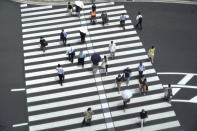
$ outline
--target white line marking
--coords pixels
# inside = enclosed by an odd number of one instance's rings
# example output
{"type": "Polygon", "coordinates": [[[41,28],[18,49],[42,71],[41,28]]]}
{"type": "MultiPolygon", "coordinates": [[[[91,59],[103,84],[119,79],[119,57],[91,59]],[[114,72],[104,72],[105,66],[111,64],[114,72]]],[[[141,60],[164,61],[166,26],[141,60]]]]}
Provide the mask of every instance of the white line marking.
{"type": "Polygon", "coordinates": [[[29,8],[21,9],[21,12],[32,11],[45,9],[52,8],[52,6],[39,6],[37,7],[33,7],[29,8]]]}
{"type": "Polygon", "coordinates": [[[161,75],[186,75],[191,74],[197,76],[197,74],[195,73],[189,73],[175,72],[159,72],[156,74],[161,75]]]}
{"type": "Polygon", "coordinates": [[[184,85],[188,83],[193,77],[195,75],[191,74],[187,74],[185,77],[180,80],[177,84],[184,85]]]}
{"type": "Polygon", "coordinates": [[[24,91],[27,89],[23,88],[20,88],[22,89],[11,89],[11,93],[12,92],[24,91]]]}
{"type": "Polygon", "coordinates": [[[21,124],[16,124],[12,125],[13,128],[17,127],[24,126],[28,125],[28,123],[19,123],[21,124]]]}
{"type": "MultiPolygon", "coordinates": [[[[178,85],[172,84],[171,87],[178,88],[186,88],[197,89],[197,86],[185,85],[178,85]]],[[[164,87],[168,87],[168,85],[164,85],[164,87]]]]}
{"type": "Polygon", "coordinates": [[[174,99],[170,101],[174,102],[178,102],[191,103],[195,103],[193,104],[197,103],[197,96],[193,97],[193,98],[189,100],[186,100],[174,99]]]}
{"type": "Polygon", "coordinates": [[[20,7],[27,7],[27,4],[21,4],[20,7]]]}
{"type": "MultiPolygon", "coordinates": [[[[179,121],[173,121],[171,122],[167,122],[159,124],[148,126],[143,127],[143,130],[146,131],[158,131],[159,130],[171,128],[175,127],[179,127],[180,125],[179,121]]],[[[132,131],[141,131],[141,128],[135,128],[137,129],[132,129],[132,131]]],[[[129,131],[131,130],[126,130],[129,131]]]]}

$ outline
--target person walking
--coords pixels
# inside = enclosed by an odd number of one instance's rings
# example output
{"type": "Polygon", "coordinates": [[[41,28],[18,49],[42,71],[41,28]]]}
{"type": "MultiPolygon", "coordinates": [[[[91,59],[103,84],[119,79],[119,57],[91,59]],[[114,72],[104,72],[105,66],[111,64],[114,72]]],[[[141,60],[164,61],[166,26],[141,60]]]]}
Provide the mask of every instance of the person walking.
{"type": "Polygon", "coordinates": [[[40,37],[40,47],[43,52],[45,52],[46,48],[46,47],[48,44],[44,38],[45,37],[40,37]]]}
{"type": "Polygon", "coordinates": [[[139,77],[143,75],[143,71],[145,71],[145,68],[143,64],[142,63],[141,61],[139,67],[138,65],[139,77]]]}
{"type": "Polygon", "coordinates": [[[118,94],[120,94],[120,90],[121,86],[122,77],[119,73],[118,77],[116,77],[115,83],[117,84],[118,90],[118,94]]]}
{"type": "Polygon", "coordinates": [[[71,44],[68,44],[68,47],[66,53],[68,56],[69,62],[70,60],[73,64],[73,60],[75,53],[74,49],[69,45],[71,44]]]}
{"type": "Polygon", "coordinates": [[[115,57],[116,45],[112,40],[111,43],[109,45],[109,49],[111,57],[113,60],[115,57]]]}
{"type": "Polygon", "coordinates": [[[109,22],[109,19],[106,11],[102,11],[101,15],[102,23],[103,27],[104,25],[105,24],[109,22]]]}
{"type": "Polygon", "coordinates": [[[125,29],[125,23],[126,17],[123,12],[120,17],[120,26],[124,28],[122,29],[125,29]]]}
{"type": "Polygon", "coordinates": [[[81,64],[82,66],[83,69],[84,67],[84,60],[86,56],[83,52],[83,50],[81,50],[78,56],[78,64],[81,64]]]}
{"type": "Polygon", "coordinates": [[[72,16],[73,7],[70,2],[68,2],[67,9],[71,16],[72,16]]]}
{"type": "Polygon", "coordinates": [[[128,67],[123,71],[124,73],[124,78],[126,81],[126,85],[129,86],[130,77],[131,71],[130,67],[128,67]]]}
{"type": "Polygon", "coordinates": [[[142,127],[140,128],[143,128],[145,121],[146,118],[148,118],[148,115],[147,110],[146,112],[143,108],[142,110],[139,114],[140,118],[140,124],[138,124],[142,127]]]}
{"type": "Polygon", "coordinates": [[[168,84],[168,87],[164,88],[164,101],[166,101],[170,102],[172,95],[173,97],[172,91],[171,84],[168,84]]]}
{"type": "Polygon", "coordinates": [[[56,68],[59,78],[59,82],[61,85],[62,86],[63,85],[64,75],[64,71],[60,64],[58,64],[58,66],[56,68]]]}
{"type": "Polygon", "coordinates": [[[92,108],[88,108],[87,111],[84,112],[84,118],[82,122],[82,125],[80,126],[82,126],[86,125],[91,126],[91,123],[92,115],[94,115],[94,112],[90,109],[92,108]]]}
{"type": "Polygon", "coordinates": [[[143,75],[142,74],[139,78],[139,87],[141,94],[146,95],[148,88],[147,84],[147,80],[145,76],[143,75]]]}
{"type": "Polygon", "coordinates": [[[123,99],[123,110],[125,113],[125,109],[127,108],[127,103],[130,103],[130,98],[128,99],[123,99]]]}
{"type": "Polygon", "coordinates": [[[94,2],[92,6],[92,11],[95,12],[96,10],[96,4],[94,2]]]}
{"type": "Polygon", "coordinates": [[[148,50],[148,56],[152,63],[153,65],[154,61],[155,51],[155,47],[153,46],[152,45],[151,49],[148,50]]]}
{"type": "Polygon", "coordinates": [[[60,40],[62,40],[64,46],[66,46],[67,38],[67,34],[64,30],[63,28],[62,31],[60,34],[60,40]]]}
{"type": "Polygon", "coordinates": [[[138,12],[138,14],[136,18],[136,26],[134,26],[138,29],[142,30],[142,22],[143,18],[140,12],[138,12]]]}
{"type": "Polygon", "coordinates": [[[86,33],[84,33],[80,31],[81,43],[84,43],[85,41],[86,33]]]}
{"type": "Polygon", "coordinates": [[[105,55],[100,67],[103,69],[104,69],[105,74],[107,75],[108,71],[108,64],[107,60],[108,62],[106,55],[105,55]]]}

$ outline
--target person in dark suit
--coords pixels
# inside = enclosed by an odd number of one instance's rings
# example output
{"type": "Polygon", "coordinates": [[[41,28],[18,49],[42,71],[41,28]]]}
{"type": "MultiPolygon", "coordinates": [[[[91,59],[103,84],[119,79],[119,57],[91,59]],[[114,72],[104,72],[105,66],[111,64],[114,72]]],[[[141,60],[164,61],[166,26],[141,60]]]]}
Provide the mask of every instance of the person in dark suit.
{"type": "Polygon", "coordinates": [[[65,45],[66,47],[67,38],[67,34],[64,30],[63,28],[62,31],[60,34],[60,40],[62,40],[64,46],[65,45]]]}

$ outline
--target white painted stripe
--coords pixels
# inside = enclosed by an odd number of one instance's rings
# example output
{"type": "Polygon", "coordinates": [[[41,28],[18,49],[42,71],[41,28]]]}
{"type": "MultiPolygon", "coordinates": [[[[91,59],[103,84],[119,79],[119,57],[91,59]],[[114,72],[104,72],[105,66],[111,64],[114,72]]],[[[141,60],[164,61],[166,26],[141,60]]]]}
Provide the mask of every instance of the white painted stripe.
{"type": "Polygon", "coordinates": [[[41,11],[37,12],[23,13],[22,12],[21,17],[31,16],[35,15],[39,15],[44,14],[45,15],[49,13],[55,13],[62,12],[66,12],[67,10],[67,8],[62,8],[58,9],[54,9],[41,11]]]}
{"type": "MultiPolygon", "coordinates": [[[[45,75],[57,73],[58,72],[54,69],[50,69],[52,70],[47,70],[39,71],[35,72],[25,73],[25,77],[27,78],[32,77],[45,75]]],[[[117,67],[109,68],[110,69],[109,72],[118,71],[124,69],[129,66],[133,68],[132,69],[136,68],[140,65],[138,64],[128,64],[130,65],[126,65],[117,67]]],[[[68,74],[68,77],[67,76],[66,74],[65,77],[69,78],[74,78],[76,76],[84,76],[88,75],[86,76],[90,75],[90,71],[82,71],[84,72],[75,73],[71,75],[72,74],[68,74]],[[72,76],[69,76],[70,75],[72,76]]],[[[76,68],[71,67],[62,68],[64,69],[64,72],[75,70],[76,70],[76,68]]],[[[145,67],[150,66],[152,66],[151,62],[144,62],[143,64],[145,67]]],[[[128,58],[119,59],[123,62],[121,62],[117,59],[116,61],[120,63],[124,62],[126,62],[124,61],[128,59],[129,60],[130,59],[128,58]]],[[[86,68],[84,69],[91,68],[92,64],[86,64],[86,68]]],[[[116,64],[111,62],[109,63],[113,63],[109,65],[112,66],[114,64],[116,64]]],[[[81,69],[81,67],[77,66],[75,67],[79,67],[77,69],[81,69]]],[[[126,61],[128,62],[130,61],[128,61],[126,61]]]]}
{"type": "MultiPolygon", "coordinates": [[[[154,125],[148,126],[143,127],[143,130],[146,131],[156,131],[164,129],[174,128],[175,127],[179,127],[180,125],[181,124],[177,121],[170,121],[172,122],[168,122],[154,125]]],[[[135,128],[137,129],[132,129],[132,131],[138,131],[142,129],[140,128],[135,128]]],[[[131,130],[126,130],[129,131],[131,130]]]]}
{"type": "MultiPolygon", "coordinates": [[[[67,25],[68,24],[72,24],[71,23],[67,23],[67,24],[63,24],[54,25],[50,27],[51,26],[44,26],[32,28],[24,29],[21,31],[24,32],[36,31],[50,29],[54,29],[59,27],[60,28],[65,28],[67,25]]],[[[22,19],[22,22],[32,20],[44,19],[51,18],[66,16],[70,15],[68,14],[70,13],[61,13],[63,14],[52,15],[44,16],[28,18],[22,19]]],[[[118,14],[125,13],[126,13],[126,10],[123,10],[119,11],[109,12],[108,15],[118,14]]],[[[96,24],[100,27],[103,25],[100,24],[96,24]]],[[[93,25],[90,25],[92,26],[88,26],[91,27],[93,28],[93,25]]],[[[76,26],[76,24],[73,24],[73,26],[76,26]]]]}
{"type": "MultiPolygon", "coordinates": [[[[28,103],[33,102],[45,100],[57,98],[66,97],[67,94],[68,96],[67,92],[58,92],[60,93],[56,93],[44,95],[29,97],[28,96],[27,101],[28,103]]],[[[95,83],[95,81],[92,77],[92,79],[81,80],[79,81],[69,82],[65,84],[65,87],[64,84],[62,88],[71,87],[76,85],[76,84],[80,85],[92,83],[95,83]],[[83,83],[83,81],[87,81],[87,83],[83,83]]],[[[155,77],[149,77],[147,78],[147,82],[158,81],[158,76],[153,76],[155,77]]],[[[134,80],[130,80],[130,85],[138,84],[140,82],[136,79],[134,80]]],[[[114,76],[111,80],[115,79],[115,78],[114,76]]],[[[124,85],[124,83],[121,84],[124,85]]]]}
{"type": "MultiPolygon", "coordinates": [[[[26,93],[29,94],[39,92],[45,91],[54,90],[60,88],[65,88],[58,85],[53,85],[49,86],[51,85],[48,86],[44,87],[46,86],[41,87],[31,88],[26,90],[26,93]]],[[[123,60],[125,60],[124,58],[123,60]]],[[[56,63],[55,65],[57,65],[56,63]]],[[[140,57],[139,56],[139,58],[140,58],[140,57]]],[[[143,58],[143,57],[142,56],[142,58],[143,58]]],[[[145,56],[145,58],[146,58],[146,57],[145,56]]],[[[115,60],[114,59],[114,61],[115,61],[115,60]]],[[[145,63],[144,62],[144,64],[145,64],[145,63]]],[[[72,68],[72,67],[71,66],[71,68],[72,68]]],[[[74,68],[74,67],[73,66],[73,68],[74,68]]],[[[87,68],[88,68],[88,67],[87,66],[87,68]]],[[[69,68],[68,69],[69,71],[69,68]]]]}
{"type": "Polygon", "coordinates": [[[21,12],[33,11],[37,10],[48,9],[53,7],[51,6],[37,6],[39,7],[34,7],[21,9],[21,12]]]}
{"type": "MultiPolygon", "coordinates": [[[[59,14],[52,15],[38,16],[37,17],[25,18],[22,19],[22,22],[35,20],[39,20],[44,19],[53,18],[65,16],[69,16],[69,13],[57,13],[59,14]]],[[[101,6],[110,5],[115,3],[100,3],[102,4],[96,4],[99,6],[97,7],[101,6]]],[[[90,9],[90,6],[85,6],[85,8],[89,7],[90,9]]],[[[77,16],[76,18],[78,18],[77,16]]]]}
{"type": "MultiPolygon", "coordinates": [[[[120,110],[111,112],[112,116],[115,117],[123,115],[131,114],[138,113],[143,109],[145,109],[147,111],[158,109],[166,108],[167,107],[171,107],[171,104],[170,104],[166,102],[160,102],[162,103],[158,103],[149,105],[142,106],[131,108],[126,109],[125,113],[123,110],[120,110]]],[[[131,102],[132,104],[132,99],[131,102]]]]}
{"type": "MultiPolygon", "coordinates": [[[[41,21],[37,22],[29,23],[22,24],[22,26],[26,27],[27,26],[40,25],[49,23],[53,23],[59,21],[57,22],[66,21],[70,21],[78,19],[79,18],[74,17],[70,17],[68,18],[64,18],[52,20],[41,21]]],[[[42,36],[50,35],[54,34],[58,34],[62,31],[58,30],[52,30],[54,31],[41,32],[26,34],[23,35],[23,38],[35,37],[42,36]]],[[[109,18],[111,19],[109,20],[119,20],[120,18],[120,16],[114,16],[109,18]]],[[[98,19],[98,23],[99,22],[102,20],[98,19]]],[[[70,30],[64,29],[68,32],[68,31],[70,30]]],[[[128,15],[125,16],[129,17],[128,15]]],[[[74,30],[72,30],[69,31],[73,31],[74,30]]]]}
{"type": "MultiPolygon", "coordinates": [[[[80,42],[80,38],[79,40],[80,36],[78,39],[73,40],[69,40],[69,38],[79,36],[79,33],[69,34],[68,32],[68,43],[73,43],[80,42]]],[[[39,43],[39,38],[35,39],[33,39],[23,40],[23,44],[36,43],[40,44],[39,43]]],[[[49,42],[52,40],[59,40],[60,39],[59,35],[57,35],[55,36],[49,37],[45,37],[45,39],[49,42]]],[[[132,34],[136,34],[136,31],[127,31],[129,32],[124,32],[111,34],[111,36],[112,36],[116,34],[120,34],[124,35],[125,33],[125,35],[129,34],[127,35],[132,34]]],[[[129,20],[127,20],[126,23],[131,23],[131,21],[129,20]]],[[[80,29],[80,27],[79,27],[76,28],[78,32],[80,29]]],[[[99,36],[96,36],[93,38],[97,38],[99,36]]],[[[105,36],[104,38],[105,38],[109,36],[105,36]]],[[[72,30],[72,28],[69,29],[70,30],[72,30]]],[[[68,31],[68,29],[67,30],[65,31],[68,31]]],[[[87,37],[86,39],[88,40],[87,37]]],[[[131,27],[133,27],[132,25],[131,27]]],[[[60,30],[59,32],[61,32],[60,30]]]]}
{"type": "MultiPolygon", "coordinates": [[[[41,16],[37,16],[28,18],[22,18],[21,20],[22,22],[26,22],[31,21],[31,22],[37,20],[50,19],[51,18],[64,17],[69,16],[69,13],[59,13],[55,15],[54,14],[41,16]]],[[[78,18],[79,19],[77,16],[76,19],[78,18]]]]}
{"type": "Polygon", "coordinates": [[[22,8],[23,7],[27,7],[27,4],[21,4],[20,7],[22,8]]]}
{"type": "MultiPolygon", "coordinates": [[[[180,85],[172,84],[171,87],[178,88],[186,88],[197,89],[197,86],[185,85],[180,85]]],[[[164,85],[164,87],[168,87],[168,85],[164,85]]]]}
{"type": "MultiPolygon", "coordinates": [[[[168,112],[164,112],[155,114],[148,115],[148,118],[145,119],[146,121],[147,122],[155,120],[162,119],[170,117],[174,117],[177,115],[173,112],[175,111],[166,111],[168,112]]],[[[115,128],[116,127],[130,125],[138,123],[142,122],[140,121],[142,120],[138,117],[133,118],[127,119],[116,121],[114,121],[115,128]]],[[[154,130],[153,128],[151,131],[154,130]]],[[[146,129],[146,126],[145,127],[146,129]]]]}
{"type": "MultiPolygon", "coordinates": [[[[164,94],[165,93],[160,93],[158,94],[157,94],[145,96],[133,98],[131,98],[131,104],[133,104],[143,102],[154,100],[160,99],[163,98],[164,94]]],[[[117,100],[119,101],[109,102],[109,105],[110,107],[121,106],[123,102],[121,101],[123,100],[117,100]]],[[[107,95],[107,98],[112,98],[120,96],[122,96],[116,92],[112,92],[114,93],[107,93],[108,97],[107,95]]]]}
{"type": "Polygon", "coordinates": [[[52,25],[48,26],[36,27],[32,28],[22,29],[22,32],[38,31],[41,30],[51,29],[65,27],[63,28],[71,26],[80,25],[80,21],[75,22],[62,24],[52,25]]]}
{"type": "MultiPolygon", "coordinates": [[[[63,53],[56,55],[48,56],[44,56],[33,58],[29,58],[24,60],[24,63],[30,63],[43,61],[48,60],[52,60],[60,58],[64,58],[68,55],[66,55],[66,50],[65,53],[63,53]]],[[[116,52],[116,56],[128,55],[140,53],[146,52],[145,51],[144,47],[143,49],[137,49],[129,51],[116,52]]],[[[97,53],[101,52],[109,50],[106,48],[98,48],[100,49],[95,49],[96,54],[97,53]]],[[[78,51],[74,52],[77,54],[80,52],[78,51]]],[[[103,55],[100,53],[101,57],[103,55]]],[[[85,53],[87,54],[85,50],[84,53],[85,53]]]]}
{"type": "MultiPolygon", "coordinates": [[[[69,110],[64,110],[53,112],[52,112],[41,114],[30,116],[29,115],[29,120],[30,122],[35,121],[47,119],[55,117],[65,116],[66,115],[73,114],[82,113],[90,107],[90,104],[89,106],[85,106],[77,108],[67,109],[69,110]]],[[[92,110],[97,110],[102,109],[101,105],[99,104],[95,105],[91,105],[92,110]]],[[[97,115],[92,115],[95,116],[97,115]]],[[[66,123],[65,120],[64,122],[66,123]]]]}
{"type": "Polygon", "coordinates": [[[11,89],[12,92],[23,91],[27,90],[25,88],[21,88],[19,89],[11,89]]]}
{"type": "MultiPolygon", "coordinates": [[[[82,122],[83,118],[76,118],[72,119],[64,120],[60,121],[47,123],[38,125],[34,125],[29,127],[29,130],[32,131],[44,130],[58,127],[66,126],[74,124],[77,124],[82,122]]],[[[96,125],[92,128],[90,129],[95,129],[96,127],[97,131],[99,129],[106,129],[106,128],[105,124],[98,124],[100,125],[96,125]]],[[[94,120],[103,119],[103,114],[96,114],[92,116],[93,121],[94,120]]]]}
{"type": "Polygon", "coordinates": [[[197,74],[195,73],[189,73],[175,72],[159,72],[156,74],[161,75],[186,75],[191,74],[196,76],[197,74]]]}
{"type": "MultiPolygon", "coordinates": [[[[50,20],[41,21],[37,22],[27,23],[22,24],[23,29],[24,27],[33,26],[39,25],[39,26],[44,24],[48,24],[62,22],[70,21],[79,20],[77,17],[71,17],[67,18],[62,18],[50,20]]],[[[26,35],[30,35],[32,34],[28,34],[26,35]]],[[[43,34],[41,35],[45,35],[47,34],[43,34]]],[[[26,38],[28,37],[24,37],[22,38],[26,38]]],[[[23,36],[25,36],[24,34],[23,36]]]]}
{"type": "Polygon", "coordinates": [[[84,128],[79,127],[81,128],[76,128],[68,130],[63,130],[66,131],[93,131],[106,129],[106,123],[104,124],[100,124],[88,126],[82,127],[84,128]]]}
{"type": "Polygon", "coordinates": [[[188,74],[180,80],[177,84],[184,85],[188,83],[194,76],[193,74],[188,74]]]}
{"type": "MultiPolygon", "coordinates": [[[[118,49],[130,48],[135,47],[142,46],[142,43],[140,42],[136,42],[138,43],[131,43],[122,45],[118,45],[117,48],[118,49]]],[[[63,51],[65,52],[67,48],[65,47],[59,47],[61,48],[49,49],[44,53],[44,54],[55,53],[61,52],[63,51]]],[[[44,51],[39,50],[41,51],[35,51],[24,53],[24,57],[30,56],[43,55],[43,52],[44,51]]],[[[82,44],[84,45],[78,45],[72,47],[76,50],[77,49],[85,48],[89,46],[90,45],[92,45],[92,43],[90,44],[86,44],[88,45],[82,44]]],[[[101,50],[104,49],[103,51],[107,51],[108,50],[105,46],[105,48],[101,48],[101,50]]],[[[89,53],[86,51],[84,51],[84,53],[89,53]]]]}
{"type": "MultiPolygon", "coordinates": [[[[53,108],[58,107],[67,106],[77,104],[88,102],[93,101],[99,100],[99,96],[97,95],[93,95],[95,96],[90,96],[78,98],[74,99],[66,100],[55,102],[44,104],[39,105],[31,106],[28,107],[28,112],[36,111],[41,110],[53,108]]],[[[94,90],[97,91],[96,89],[94,90]]],[[[91,88],[93,88],[92,86],[91,88]]],[[[97,87],[93,87],[95,88],[97,87]]]]}
{"type": "Polygon", "coordinates": [[[29,124],[27,123],[19,123],[21,124],[16,124],[12,125],[13,128],[18,127],[25,126],[29,124]]]}

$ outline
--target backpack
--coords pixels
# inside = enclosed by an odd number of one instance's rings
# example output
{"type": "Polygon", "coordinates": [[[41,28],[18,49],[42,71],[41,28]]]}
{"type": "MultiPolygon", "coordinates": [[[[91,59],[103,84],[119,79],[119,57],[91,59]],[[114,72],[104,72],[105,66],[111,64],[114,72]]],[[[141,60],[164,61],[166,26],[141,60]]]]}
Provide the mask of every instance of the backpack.
{"type": "Polygon", "coordinates": [[[139,24],[140,23],[142,22],[142,18],[141,16],[138,20],[139,24]]]}

